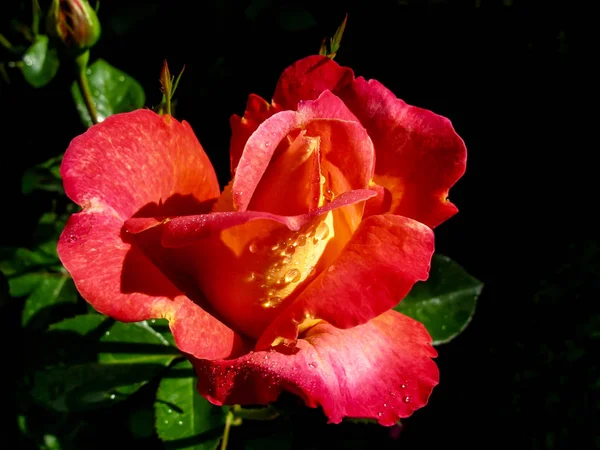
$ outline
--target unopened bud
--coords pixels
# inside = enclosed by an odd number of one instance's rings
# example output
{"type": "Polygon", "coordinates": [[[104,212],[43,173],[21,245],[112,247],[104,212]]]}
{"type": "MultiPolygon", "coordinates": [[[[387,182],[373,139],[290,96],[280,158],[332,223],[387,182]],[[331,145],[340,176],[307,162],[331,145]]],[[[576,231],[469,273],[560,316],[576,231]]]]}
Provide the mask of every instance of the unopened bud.
{"type": "Polygon", "coordinates": [[[91,48],[99,39],[101,32],[100,24],[96,12],[86,0],[52,0],[47,19],[47,32],[49,36],[61,42],[64,47],[70,52],[75,54],[79,54],[91,48]]]}

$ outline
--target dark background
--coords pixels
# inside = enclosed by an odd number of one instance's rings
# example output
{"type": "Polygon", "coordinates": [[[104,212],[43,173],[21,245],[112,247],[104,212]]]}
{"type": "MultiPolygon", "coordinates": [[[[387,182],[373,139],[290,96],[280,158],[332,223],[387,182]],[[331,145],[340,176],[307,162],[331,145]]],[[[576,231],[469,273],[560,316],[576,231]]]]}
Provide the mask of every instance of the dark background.
{"type": "MultiPolygon", "coordinates": [[[[177,93],[176,117],[189,121],[215,166],[221,182],[228,182],[229,115],[243,113],[247,94],[254,92],[269,100],[280,72],[297,59],[317,52],[322,38],[332,34],[347,12],[348,24],[336,62],[353,68],[356,74],[379,80],[404,100],[450,118],[468,148],[467,173],[449,193],[461,212],[436,230],[438,251],[454,259],[485,284],[474,319],[463,335],[438,349],[442,383],[434,390],[429,405],[406,420],[400,440],[389,440],[387,431],[362,425],[327,427],[321,438],[322,419],[296,435],[298,449],[320,440],[320,448],[345,447],[341,438],[370,441],[372,447],[416,449],[461,448],[588,449],[600,446],[595,427],[598,408],[598,363],[590,351],[598,339],[598,306],[600,255],[593,214],[598,201],[594,194],[594,171],[589,155],[592,146],[581,143],[582,111],[575,103],[580,80],[575,59],[575,2],[491,1],[268,1],[101,1],[100,13],[104,34],[91,57],[101,57],[140,81],[146,91],[147,107],[160,103],[158,76],[163,59],[167,58],[173,72],[187,66],[177,93]]],[[[5,204],[0,244],[26,245],[46,200],[20,195],[20,177],[25,168],[64,151],[72,138],[83,131],[69,94],[70,74],[63,70],[49,86],[35,91],[21,82],[13,71],[11,85],[0,84],[0,106],[3,112],[1,147],[1,185],[5,204]]],[[[3,12],[2,25],[10,17],[3,12]]]]}

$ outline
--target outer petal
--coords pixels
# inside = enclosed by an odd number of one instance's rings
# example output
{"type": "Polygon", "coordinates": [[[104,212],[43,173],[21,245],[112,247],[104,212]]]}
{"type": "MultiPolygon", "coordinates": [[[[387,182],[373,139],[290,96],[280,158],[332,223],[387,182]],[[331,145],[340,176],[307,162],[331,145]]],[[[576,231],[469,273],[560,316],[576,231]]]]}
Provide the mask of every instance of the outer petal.
{"type": "Polygon", "coordinates": [[[159,116],[149,111],[141,110],[131,113],[115,115],[73,140],[64,157],[61,169],[66,192],[84,210],[70,218],[59,240],[58,253],[64,265],[71,274],[82,296],[100,312],[126,322],[162,317],[168,318],[177,343],[182,351],[204,358],[221,358],[240,353],[241,339],[232,330],[204,311],[191,300],[154,264],[134,239],[123,230],[124,221],[132,215],[180,214],[205,212],[208,204],[218,193],[218,186],[213,169],[191,129],[186,123],[181,124],[169,116],[159,116]],[[189,330],[195,330],[191,340],[189,330]]]}
{"type": "Polygon", "coordinates": [[[368,218],[362,221],[352,238],[329,267],[318,276],[292,304],[275,319],[259,339],[256,348],[263,349],[282,338],[295,339],[298,335],[299,326],[303,328],[302,322],[308,319],[308,324],[321,319],[339,328],[349,328],[366,322],[393,307],[405,296],[416,282],[427,279],[434,247],[433,231],[420,223],[404,217],[387,214],[368,218]]]}
{"type": "Polygon", "coordinates": [[[464,173],[466,165],[466,149],[463,141],[456,133],[449,120],[430,111],[408,105],[377,81],[358,78],[353,85],[342,93],[338,93],[367,129],[374,143],[377,155],[375,173],[375,181],[391,192],[392,200],[390,212],[412,218],[433,227],[437,226],[456,213],[457,208],[447,200],[448,191],[464,173]]]}
{"type": "Polygon", "coordinates": [[[155,318],[168,318],[178,347],[183,351],[200,358],[215,359],[239,354],[243,351],[240,337],[225,325],[201,309],[172,283],[150,260],[134,242],[121,237],[123,222],[109,207],[81,212],[70,217],[58,243],[58,252],[62,262],[71,274],[81,295],[100,312],[121,321],[132,322],[155,318]]]}
{"type": "Polygon", "coordinates": [[[370,201],[366,208],[367,215],[389,212],[415,219],[431,227],[435,227],[457,212],[457,208],[447,200],[449,188],[464,174],[466,162],[466,151],[464,143],[454,130],[449,120],[430,111],[408,105],[377,81],[373,80],[355,79],[351,69],[340,66],[329,58],[322,56],[310,56],[297,62],[285,70],[279,80],[272,102],[283,108],[295,109],[300,101],[314,99],[326,90],[330,90],[345,102],[347,106],[367,130],[375,146],[376,155],[375,182],[385,189],[384,195],[370,201]]]}
{"type": "Polygon", "coordinates": [[[159,215],[159,211],[179,215],[205,212],[207,207],[203,203],[219,197],[219,186],[212,166],[189,125],[185,122],[180,123],[170,116],[160,116],[148,110],[139,110],[134,112],[114,115],[73,140],[65,154],[61,168],[66,193],[75,202],[84,208],[107,205],[124,220],[143,210],[148,216],[159,215]],[[163,205],[157,210],[156,206],[162,201],[163,205]]]}
{"type": "Polygon", "coordinates": [[[330,90],[334,93],[354,79],[354,75],[351,69],[340,66],[330,58],[318,55],[314,55],[302,59],[287,68],[283,73],[278,81],[272,103],[283,109],[295,109],[300,101],[307,100],[313,100],[319,97],[323,91],[330,90]]]}
{"type": "Polygon", "coordinates": [[[394,311],[390,311],[362,325],[348,330],[340,330],[324,322],[311,328],[305,337],[297,341],[296,347],[279,346],[271,351],[256,352],[231,360],[214,361],[198,360],[192,361],[198,374],[198,388],[200,393],[215,404],[264,404],[275,400],[283,389],[301,396],[310,407],[322,406],[330,422],[338,423],[345,417],[372,418],[387,426],[395,424],[399,418],[408,417],[417,409],[425,405],[433,388],[439,382],[439,372],[431,358],[436,356],[436,351],[430,346],[431,338],[421,324],[394,311]]]}

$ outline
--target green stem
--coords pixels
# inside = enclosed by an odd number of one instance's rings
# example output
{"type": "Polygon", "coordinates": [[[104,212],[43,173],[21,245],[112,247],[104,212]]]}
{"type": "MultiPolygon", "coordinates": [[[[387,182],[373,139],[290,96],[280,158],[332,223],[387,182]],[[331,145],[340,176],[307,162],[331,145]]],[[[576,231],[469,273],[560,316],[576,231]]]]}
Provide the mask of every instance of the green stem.
{"type": "Polygon", "coordinates": [[[264,408],[259,408],[245,409],[238,405],[233,405],[230,410],[230,411],[236,418],[252,420],[261,420],[263,421],[276,419],[279,415],[279,412],[275,408],[270,405],[264,408]]]}
{"type": "Polygon", "coordinates": [[[227,414],[225,422],[225,426],[221,442],[221,445],[220,450],[226,450],[227,448],[229,437],[230,430],[234,417],[234,416],[230,409],[227,414]]]}
{"type": "Polygon", "coordinates": [[[87,66],[89,59],[89,50],[80,55],[75,59],[77,68],[77,82],[80,89],[87,109],[93,124],[98,124],[98,116],[89,85],[87,75],[87,66]]]}
{"type": "Polygon", "coordinates": [[[32,0],[32,10],[33,14],[32,23],[32,32],[36,37],[39,33],[39,29],[41,14],[41,9],[38,0],[32,0]]]}

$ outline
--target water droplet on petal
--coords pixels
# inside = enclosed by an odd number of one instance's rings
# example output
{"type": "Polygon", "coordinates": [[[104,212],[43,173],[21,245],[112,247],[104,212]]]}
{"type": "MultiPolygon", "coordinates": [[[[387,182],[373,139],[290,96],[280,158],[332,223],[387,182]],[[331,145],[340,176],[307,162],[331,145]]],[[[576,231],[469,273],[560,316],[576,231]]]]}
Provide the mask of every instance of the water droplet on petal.
{"type": "Polygon", "coordinates": [[[289,246],[283,251],[283,255],[286,256],[290,256],[294,254],[295,252],[295,247],[293,246],[289,246]]]}
{"type": "Polygon", "coordinates": [[[265,144],[265,147],[269,147],[270,145],[269,141],[268,143],[267,141],[265,144]]]}
{"type": "Polygon", "coordinates": [[[328,268],[328,272],[333,272],[335,270],[335,266],[333,265],[332,265],[328,268]]]}
{"type": "Polygon", "coordinates": [[[322,184],[322,185],[326,183],[326,179],[325,176],[321,175],[320,178],[320,184],[322,184]]]}
{"type": "Polygon", "coordinates": [[[303,246],[305,245],[307,240],[305,235],[303,234],[302,234],[298,236],[295,242],[295,245],[298,246],[303,246]]]}
{"type": "Polygon", "coordinates": [[[402,400],[406,403],[410,403],[412,401],[412,397],[408,396],[407,396],[402,400]]]}
{"type": "Polygon", "coordinates": [[[317,368],[318,366],[319,365],[315,362],[310,362],[308,365],[312,368],[317,368]]]}
{"type": "Polygon", "coordinates": [[[381,412],[379,412],[378,415],[380,417],[384,414],[381,412]]]}
{"type": "Polygon", "coordinates": [[[297,269],[290,269],[285,275],[284,279],[286,283],[294,283],[298,282],[301,278],[301,274],[299,270],[297,269]]]}
{"type": "Polygon", "coordinates": [[[256,243],[254,242],[250,243],[250,244],[248,248],[249,252],[254,253],[256,253],[258,249],[258,247],[256,243]]]}

